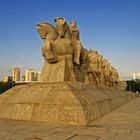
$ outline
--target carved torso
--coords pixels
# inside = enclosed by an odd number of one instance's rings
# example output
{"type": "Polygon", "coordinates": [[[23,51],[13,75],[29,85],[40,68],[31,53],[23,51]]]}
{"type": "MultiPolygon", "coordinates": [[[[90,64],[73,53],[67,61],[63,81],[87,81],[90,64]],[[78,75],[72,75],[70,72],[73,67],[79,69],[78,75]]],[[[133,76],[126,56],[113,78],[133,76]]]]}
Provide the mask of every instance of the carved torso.
{"type": "Polygon", "coordinates": [[[68,54],[73,55],[73,47],[71,41],[67,38],[58,38],[53,44],[53,45],[55,48],[56,53],[58,56],[63,55],[67,55],[68,54]]]}
{"type": "Polygon", "coordinates": [[[98,72],[98,58],[96,54],[95,53],[91,53],[89,56],[89,72],[98,72]]]}

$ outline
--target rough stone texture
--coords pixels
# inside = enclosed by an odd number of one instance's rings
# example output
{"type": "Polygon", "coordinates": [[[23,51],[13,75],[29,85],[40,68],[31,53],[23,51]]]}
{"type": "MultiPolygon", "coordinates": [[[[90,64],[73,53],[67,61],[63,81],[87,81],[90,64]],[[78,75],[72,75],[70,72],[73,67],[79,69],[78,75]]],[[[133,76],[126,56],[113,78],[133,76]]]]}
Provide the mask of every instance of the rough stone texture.
{"type": "Polygon", "coordinates": [[[40,36],[44,41],[43,45],[42,46],[42,54],[44,58],[44,65],[42,69],[41,76],[41,81],[44,82],[52,82],[73,81],[78,81],[87,84],[117,88],[119,89],[126,90],[126,85],[123,80],[122,82],[119,78],[119,75],[117,71],[109,62],[109,61],[99,54],[97,50],[93,50],[93,49],[88,50],[84,48],[80,39],[80,32],[75,21],[71,21],[69,26],[68,24],[64,18],[61,17],[59,18],[54,19],[56,26],[56,27],[48,23],[41,23],[37,24],[37,30],[40,36]],[[67,55],[69,55],[71,59],[70,58],[67,62],[67,55]],[[63,58],[64,60],[61,59],[63,58]]]}
{"type": "Polygon", "coordinates": [[[80,125],[91,125],[93,121],[110,112],[134,98],[136,97],[136,94],[126,93],[126,92],[113,89],[107,89],[97,87],[93,87],[87,86],[79,82],[58,82],[54,83],[34,83],[23,85],[16,86],[6,92],[0,96],[0,118],[4,118],[18,120],[39,121],[43,121],[49,124],[59,124],[80,125]]]}
{"type": "Polygon", "coordinates": [[[67,55],[63,56],[59,56],[58,59],[59,60],[58,63],[48,63],[48,61],[45,61],[42,71],[43,74],[41,75],[42,79],[42,81],[52,82],[56,82],[71,81],[76,81],[73,70],[72,57],[71,55],[67,55]]]}
{"type": "Polygon", "coordinates": [[[0,140],[139,140],[140,138],[140,98],[137,98],[124,105],[112,112],[95,121],[92,126],[88,127],[80,126],[75,126],[49,125],[45,123],[29,122],[21,121],[17,121],[2,119],[0,119],[0,140]]]}

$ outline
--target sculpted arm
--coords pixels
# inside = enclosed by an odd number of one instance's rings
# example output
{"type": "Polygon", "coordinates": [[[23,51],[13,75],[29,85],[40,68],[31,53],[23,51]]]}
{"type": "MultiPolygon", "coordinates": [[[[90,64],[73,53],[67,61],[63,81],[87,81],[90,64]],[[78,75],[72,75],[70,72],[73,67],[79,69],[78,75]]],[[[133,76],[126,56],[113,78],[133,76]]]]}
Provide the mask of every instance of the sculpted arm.
{"type": "Polygon", "coordinates": [[[41,50],[43,57],[45,57],[45,43],[43,43],[41,50]]]}

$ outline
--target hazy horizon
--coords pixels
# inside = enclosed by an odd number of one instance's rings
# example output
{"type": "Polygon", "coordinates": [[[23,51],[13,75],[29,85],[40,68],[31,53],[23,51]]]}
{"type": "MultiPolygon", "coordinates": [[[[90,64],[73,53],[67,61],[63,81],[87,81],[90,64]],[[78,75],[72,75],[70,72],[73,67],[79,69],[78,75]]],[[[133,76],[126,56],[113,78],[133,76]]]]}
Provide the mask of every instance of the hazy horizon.
{"type": "Polygon", "coordinates": [[[54,25],[53,19],[59,17],[64,17],[69,24],[71,20],[76,20],[80,33],[81,42],[85,48],[93,48],[95,49],[106,58],[107,58],[112,65],[116,67],[122,78],[135,72],[140,72],[140,66],[139,62],[140,58],[139,51],[140,53],[140,17],[139,19],[140,11],[140,2],[137,0],[105,0],[88,0],[84,1],[78,0],[65,1],[65,0],[58,1],[40,0],[41,1],[33,0],[26,0],[22,1],[16,0],[11,1],[9,0],[1,1],[0,8],[0,70],[0,79],[7,75],[10,75],[10,71],[12,67],[19,67],[23,70],[32,68],[36,71],[40,71],[43,64],[43,58],[41,54],[41,48],[43,41],[36,30],[36,24],[40,22],[46,22],[50,23],[54,25]]]}

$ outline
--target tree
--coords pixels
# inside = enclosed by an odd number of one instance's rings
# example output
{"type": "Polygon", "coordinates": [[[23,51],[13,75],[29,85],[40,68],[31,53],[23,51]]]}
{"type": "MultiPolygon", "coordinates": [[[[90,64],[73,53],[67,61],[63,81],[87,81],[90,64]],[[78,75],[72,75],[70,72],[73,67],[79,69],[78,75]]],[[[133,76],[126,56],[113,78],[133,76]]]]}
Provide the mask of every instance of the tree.
{"type": "Polygon", "coordinates": [[[127,85],[127,86],[126,90],[129,91],[136,92],[135,87],[135,81],[133,80],[129,80],[131,81],[126,81],[127,85]]]}
{"type": "Polygon", "coordinates": [[[0,94],[13,87],[14,85],[15,87],[15,82],[11,81],[7,81],[9,82],[0,82],[0,94]]]}
{"type": "Polygon", "coordinates": [[[135,86],[136,92],[137,90],[139,94],[140,92],[140,81],[136,83],[135,86]]]}
{"type": "Polygon", "coordinates": [[[136,92],[140,93],[140,80],[138,79],[134,80],[132,80],[126,81],[127,85],[127,86],[126,90],[129,91],[136,92]]]}

